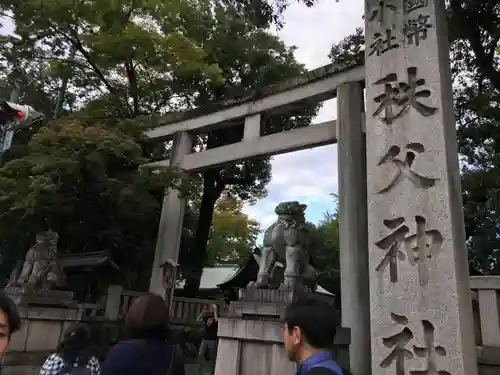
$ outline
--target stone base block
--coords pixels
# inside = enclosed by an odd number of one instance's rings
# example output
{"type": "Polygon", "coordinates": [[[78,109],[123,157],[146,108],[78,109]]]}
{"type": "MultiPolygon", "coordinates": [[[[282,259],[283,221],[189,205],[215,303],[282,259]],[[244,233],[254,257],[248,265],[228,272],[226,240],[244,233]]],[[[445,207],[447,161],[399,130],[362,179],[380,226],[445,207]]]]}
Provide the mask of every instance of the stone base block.
{"type": "Polygon", "coordinates": [[[220,318],[218,331],[219,337],[215,375],[287,375],[294,374],[297,366],[288,360],[283,345],[283,325],[282,321],[258,320],[248,320],[237,318],[220,318]]]}
{"type": "Polygon", "coordinates": [[[44,291],[40,290],[34,290],[27,286],[11,286],[4,289],[5,293],[18,305],[33,305],[56,306],[72,306],[77,304],[77,302],[73,300],[73,292],[69,291],[55,290],[44,291]]]}
{"type": "MultiPolygon", "coordinates": [[[[240,294],[240,300],[230,304],[228,316],[219,318],[218,331],[219,342],[217,356],[215,375],[289,375],[295,373],[297,366],[288,360],[283,345],[284,313],[287,305],[295,299],[300,294],[296,291],[261,289],[241,289],[240,294]]],[[[348,329],[340,328],[335,341],[332,345],[333,352],[346,356],[350,337],[348,329]]],[[[341,364],[345,366],[349,361],[340,360],[341,364]]],[[[333,299],[328,295],[328,300],[333,304],[333,299]]]]}

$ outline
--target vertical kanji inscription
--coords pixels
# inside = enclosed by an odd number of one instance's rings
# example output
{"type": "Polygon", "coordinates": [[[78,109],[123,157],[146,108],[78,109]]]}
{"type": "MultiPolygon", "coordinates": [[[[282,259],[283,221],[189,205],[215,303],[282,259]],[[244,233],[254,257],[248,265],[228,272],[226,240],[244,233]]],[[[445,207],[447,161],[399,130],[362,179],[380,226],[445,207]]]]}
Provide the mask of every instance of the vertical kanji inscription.
{"type": "Polygon", "coordinates": [[[419,14],[416,18],[411,18],[407,20],[403,29],[403,33],[406,38],[406,42],[408,46],[414,45],[419,47],[421,41],[427,40],[428,34],[428,30],[434,26],[430,22],[430,15],[423,15],[419,14]]]}
{"type": "Polygon", "coordinates": [[[433,187],[438,179],[428,176],[424,176],[412,170],[412,166],[416,158],[420,154],[425,152],[425,147],[419,143],[407,143],[403,149],[395,145],[391,146],[387,152],[380,161],[375,171],[376,181],[376,190],[379,194],[388,192],[398,185],[403,179],[407,179],[412,182],[415,187],[423,189],[427,189],[433,187]],[[388,172],[388,168],[392,168],[392,173],[388,172]]]}
{"type": "Polygon", "coordinates": [[[373,99],[378,105],[377,109],[373,113],[373,117],[377,117],[382,114],[381,120],[388,125],[392,125],[394,121],[402,117],[413,107],[421,115],[427,117],[436,113],[437,108],[424,104],[419,100],[423,98],[429,98],[431,95],[431,91],[421,87],[426,84],[426,80],[417,76],[418,71],[417,67],[409,67],[407,70],[407,81],[398,81],[398,75],[395,73],[391,73],[376,81],[374,85],[384,85],[384,92],[373,99]]]}
{"type": "Polygon", "coordinates": [[[384,358],[380,364],[380,367],[384,368],[388,368],[393,365],[395,366],[395,375],[405,375],[406,371],[405,366],[405,360],[414,358],[414,354],[407,347],[414,336],[410,328],[406,327],[408,320],[405,316],[391,313],[391,318],[396,324],[404,326],[400,332],[382,339],[383,345],[393,350],[384,358]]]}
{"type": "Polygon", "coordinates": [[[424,286],[428,284],[429,278],[428,262],[436,259],[443,245],[444,240],[440,231],[436,229],[429,229],[427,226],[427,220],[421,216],[415,216],[416,233],[410,234],[410,230],[404,217],[399,217],[392,219],[384,220],[384,226],[393,231],[374,244],[379,248],[385,251],[385,254],[375,269],[378,272],[383,273],[389,267],[390,282],[395,283],[399,281],[398,262],[406,261],[406,257],[411,265],[417,267],[418,276],[420,285],[424,286]],[[404,244],[407,251],[407,257],[401,249],[404,244]]]}
{"type": "Polygon", "coordinates": [[[428,7],[428,0],[404,0],[404,7],[405,13],[409,13],[419,9],[426,8],[428,7]]]}

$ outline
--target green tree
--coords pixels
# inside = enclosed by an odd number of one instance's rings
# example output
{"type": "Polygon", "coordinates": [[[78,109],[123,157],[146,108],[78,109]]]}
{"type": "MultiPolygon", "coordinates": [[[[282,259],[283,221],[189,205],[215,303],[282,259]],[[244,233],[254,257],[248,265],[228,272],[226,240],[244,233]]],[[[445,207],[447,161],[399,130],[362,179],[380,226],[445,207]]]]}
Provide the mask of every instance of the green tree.
{"type": "MultiPolygon", "coordinates": [[[[162,2],[141,1],[131,4],[121,1],[79,2],[53,1],[45,2],[42,16],[40,0],[30,0],[21,4],[8,0],[0,0],[0,11],[11,10],[22,42],[11,40],[3,44],[0,55],[4,57],[4,76],[12,77],[20,72],[30,77],[34,66],[47,73],[50,84],[44,84],[56,93],[60,87],[69,67],[72,71],[65,99],[65,110],[96,118],[114,116],[125,117],[204,107],[215,102],[258,93],[262,87],[300,73],[304,68],[295,62],[292,49],[287,48],[274,36],[252,21],[247,8],[243,9],[238,1],[210,0],[162,2]],[[68,51],[75,51],[73,58],[68,51]]],[[[196,293],[202,268],[206,260],[206,249],[215,203],[223,191],[227,190],[239,199],[248,200],[260,198],[266,195],[265,187],[271,177],[268,158],[256,158],[248,161],[204,172],[199,219],[192,229],[195,234],[183,257],[191,269],[186,288],[192,294],[196,293]]],[[[298,108],[291,118],[278,116],[267,119],[261,133],[268,134],[309,124],[314,108],[298,108]]],[[[243,129],[241,125],[235,129],[214,131],[200,138],[198,146],[202,148],[214,148],[241,140],[243,129]]],[[[159,144],[159,156],[168,154],[168,147],[159,144]]]]}
{"type": "Polygon", "coordinates": [[[208,243],[208,258],[207,265],[213,266],[219,264],[238,264],[244,259],[246,259],[255,247],[260,228],[259,223],[249,218],[246,214],[242,212],[243,202],[229,195],[225,195],[219,199],[214,210],[211,234],[208,243]]]}
{"type": "Polygon", "coordinates": [[[60,234],[60,252],[73,253],[108,250],[122,270],[114,276],[119,278],[112,281],[113,275],[96,275],[102,283],[113,281],[134,289],[145,288],[155,245],[156,233],[164,188],[176,182],[175,176],[169,172],[155,173],[137,168],[147,159],[138,141],[139,134],[130,123],[110,121],[90,122],[68,120],[55,122],[43,128],[29,140],[27,147],[17,146],[21,154],[6,163],[0,170],[0,249],[3,259],[2,274],[7,276],[21,254],[19,252],[33,244],[35,234],[41,230],[52,229],[60,234]]]}
{"type": "Polygon", "coordinates": [[[154,113],[165,109],[175,95],[172,90],[174,80],[180,77],[188,77],[194,74],[215,82],[221,79],[217,66],[206,63],[203,49],[186,36],[183,27],[178,21],[180,17],[196,24],[200,14],[195,3],[180,0],[167,2],[142,0],[133,2],[104,0],[91,2],[85,1],[51,1],[31,0],[20,3],[12,0],[1,0],[0,13],[12,12],[16,25],[16,33],[21,39],[10,38],[4,43],[1,53],[5,69],[11,78],[37,64],[50,69],[50,89],[57,91],[67,70],[71,69],[74,74],[68,87],[68,92],[73,92],[80,108],[92,102],[88,110],[106,115],[117,115],[121,117],[132,117],[144,113],[154,113]],[[69,55],[69,50],[74,51],[71,60],[69,55]]]}
{"type": "MultiPolygon", "coordinates": [[[[451,46],[450,55],[452,66],[454,88],[455,112],[460,153],[465,223],[471,268],[472,273],[500,274],[500,192],[499,187],[500,171],[500,55],[498,50],[500,41],[500,9],[496,0],[449,0],[447,4],[449,33],[451,46]]],[[[355,33],[332,47],[330,57],[336,61],[363,60],[364,32],[359,28],[355,33]]]]}
{"type": "Polygon", "coordinates": [[[314,265],[318,272],[318,281],[323,287],[340,297],[340,275],[339,230],[338,211],[332,213],[327,211],[323,219],[318,224],[307,223],[311,234],[311,240],[309,250],[314,265]]]}

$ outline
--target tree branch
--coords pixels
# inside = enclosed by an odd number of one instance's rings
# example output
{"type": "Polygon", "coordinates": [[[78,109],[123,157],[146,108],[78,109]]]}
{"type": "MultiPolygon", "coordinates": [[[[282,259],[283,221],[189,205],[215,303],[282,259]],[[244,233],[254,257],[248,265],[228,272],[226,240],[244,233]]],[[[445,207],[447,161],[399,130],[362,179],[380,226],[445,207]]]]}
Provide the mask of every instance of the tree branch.
{"type": "Polygon", "coordinates": [[[476,58],[476,63],[482,72],[492,83],[496,90],[500,90],[500,72],[495,69],[493,61],[494,55],[494,50],[487,52],[482,44],[481,35],[478,24],[470,21],[467,16],[468,13],[462,7],[461,2],[457,0],[453,0],[451,3],[451,9],[457,17],[459,23],[459,27],[463,34],[469,42],[476,58]]]}

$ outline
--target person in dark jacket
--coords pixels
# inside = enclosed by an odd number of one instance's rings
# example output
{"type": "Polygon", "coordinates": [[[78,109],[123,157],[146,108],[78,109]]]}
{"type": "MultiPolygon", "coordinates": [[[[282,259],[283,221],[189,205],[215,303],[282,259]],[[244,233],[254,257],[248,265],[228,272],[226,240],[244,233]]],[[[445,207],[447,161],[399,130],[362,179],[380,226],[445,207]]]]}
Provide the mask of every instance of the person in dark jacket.
{"type": "Polygon", "coordinates": [[[125,317],[125,331],[130,340],[119,343],[110,350],[101,369],[101,375],[185,375],[183,360],[174,346],[167,342],[168,331],[167,327],[169,315],[164,299],[157,295],[150,294],[136,298],[125,317]]]}
{"type": "Polygon", "coordinates": [[[306,299],[300,299],[288,306],[285,313],[284,344],[289,359],[298,365],[296,375],[346,375],[342,369],[332,357],[332,349],[337,325],[334,318],[334,309],[329,303],[319,298],[310,297],[306,299]]]}
{"type": "Polygon", "coordinates": [[[100,365],[97,357],[91,354],[91,336],[89,328],[86,324],[80,323],[73,323],[65,330],[61,341],[57,347],[55,352],[48,357],[40,370],[39,375],[58,375],[76,373],[75,368],[87,370],[77,372],[92,375],[100,375],[100,365]]]}

